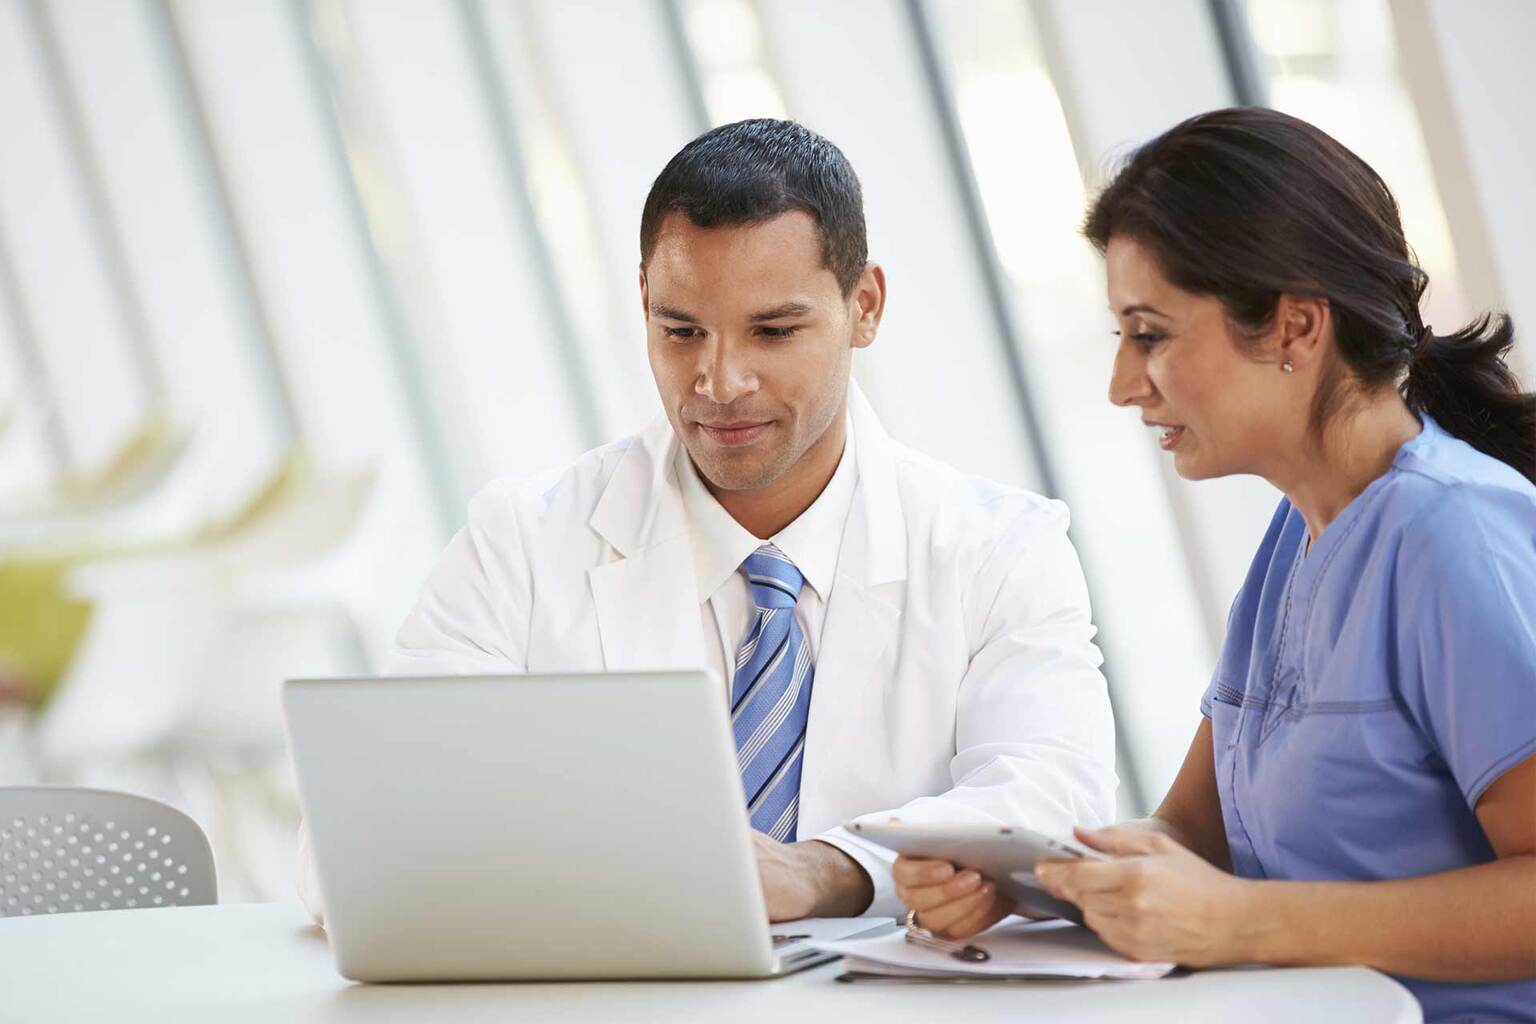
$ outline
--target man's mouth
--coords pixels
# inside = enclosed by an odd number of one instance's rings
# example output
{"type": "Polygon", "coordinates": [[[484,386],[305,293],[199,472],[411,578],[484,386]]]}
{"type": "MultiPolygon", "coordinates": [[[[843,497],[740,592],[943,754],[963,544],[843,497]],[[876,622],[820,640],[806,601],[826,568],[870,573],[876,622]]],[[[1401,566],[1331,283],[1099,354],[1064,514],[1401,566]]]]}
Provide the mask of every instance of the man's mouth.
{"type": "Polygon", "coordinates": [[[740,447],[751,443],[771,426],[772,421],[731,421],[716,423],[706,423],[701,421],[697,424],[703,433],[718,444],[728,447],[740,447]]]}

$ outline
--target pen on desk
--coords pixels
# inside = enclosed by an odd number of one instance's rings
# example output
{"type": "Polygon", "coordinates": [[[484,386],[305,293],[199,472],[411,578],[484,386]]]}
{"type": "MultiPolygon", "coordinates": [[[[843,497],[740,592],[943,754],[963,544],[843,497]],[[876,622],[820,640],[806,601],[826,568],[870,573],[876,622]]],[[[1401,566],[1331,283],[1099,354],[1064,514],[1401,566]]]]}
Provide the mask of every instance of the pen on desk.
{"type": "Polygon", "coordinates": [[[939,938],[920,926],[912,924],[907,927],[905,938],[907,942],[948,953],[955,959],[971,963],[987,962],[991,956],[986,950],[974,945],[939,938]]]}

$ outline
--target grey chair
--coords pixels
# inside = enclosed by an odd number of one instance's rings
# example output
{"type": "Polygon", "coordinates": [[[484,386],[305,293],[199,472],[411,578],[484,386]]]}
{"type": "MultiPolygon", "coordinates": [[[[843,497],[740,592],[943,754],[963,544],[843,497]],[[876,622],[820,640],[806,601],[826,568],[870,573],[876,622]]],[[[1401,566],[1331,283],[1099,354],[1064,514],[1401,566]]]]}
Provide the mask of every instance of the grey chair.
{"type": "Polygon", "coordinates": [[[187,815],[161,802],[129,794],[88,788],[46,787],[0,787],[0,917],[136,908],[202,905],[217,903],[216,873],[210,844],[200,827],[187,815]]]}

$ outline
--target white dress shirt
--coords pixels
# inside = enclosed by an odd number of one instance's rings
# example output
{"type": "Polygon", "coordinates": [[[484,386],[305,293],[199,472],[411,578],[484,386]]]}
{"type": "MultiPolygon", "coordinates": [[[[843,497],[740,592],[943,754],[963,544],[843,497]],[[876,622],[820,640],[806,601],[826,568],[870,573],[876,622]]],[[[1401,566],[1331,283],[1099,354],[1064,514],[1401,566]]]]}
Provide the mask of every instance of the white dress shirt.
{"type": "Polygon", "coordinates": [[[679,445],[675,463],[688,525],[698,590],[706,666],[729,700],[736,652],[756,617],[756,608],[742,563],[762,545],[771,542],[797,567],[806,581],[794,610],[814,661],[833,585],[844,528],[852,506],[858,475],[851,430],[841,459],[825,489],[801,515],[767,541],[759,539],[737,522],[712,496],[695,469],[685,447],[679,445]]]}
{"type": "MultiPolygon", "coordinates": [[[[807,576],[795,611],[816,659],[800,793],[798,835],[829,841],[862,864],[876,887],[872,913],[899,914],[886,852],[862,844],[839,825],[857,816],[897,814],[907,822],[1021,824],[1060,834],[1110,821],[1115,784],[1113,727],[1081,570],[1067,534],[1068,512],[1060,502],[957,472],[890,439],[857,386],[849,385],[849,442],[829,487],[798,520],[773,539],[807,576]]],[[[585,454],[570,466],[537,480],[500,480],[479,493],[403,625],[385,671],[390,674],[614,672],[700,668],[717,673],[724,701],[736,650],[755,610],[740,564],[760,543],[728,517],[700,483],[667,419],[660,417],[645,430],[585,454]]]]}
{"type": "MultiPolygon", "coordinates": [[[[730,701],[736,651],[756,616],[756,607],[742,563],[766,542],[751,534],[718,503],[699,476],[685,447],[679,444],[675,462],[691,546],[700,605],[701,629],[707,669],[719,684],[723,700],[730,701]]],[[[855,433],[849,428],[845,447],[833,476],[816,500],[794,521],[769,539],[800,571],[805,579],[794,612],[815,662],[836,575],[842,540],[854,499],[858,477],[855,433]]],[[[889,865],[876,853],[840,831],[810,837],[800,828],[798,839],[815,838],[833,845],[859,863],[878,891],[889,876],[889,865]]]]}

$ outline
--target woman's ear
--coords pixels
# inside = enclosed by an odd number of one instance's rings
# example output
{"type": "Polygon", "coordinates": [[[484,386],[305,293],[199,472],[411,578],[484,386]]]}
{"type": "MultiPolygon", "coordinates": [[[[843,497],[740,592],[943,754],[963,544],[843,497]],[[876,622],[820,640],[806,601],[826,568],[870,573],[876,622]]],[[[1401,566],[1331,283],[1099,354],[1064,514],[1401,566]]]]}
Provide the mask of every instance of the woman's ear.
{"type": "Polygon", "coordinates": [[[1276,361],[1288,368],[1286,372],[1301,371],[1316,366],[1324,355],[1325,341],[1332,335],[1331,308],[1326,298],[1282,294],[1277,302],[1273,324],[1272,340],[1276,347],[1276,361]]]}

